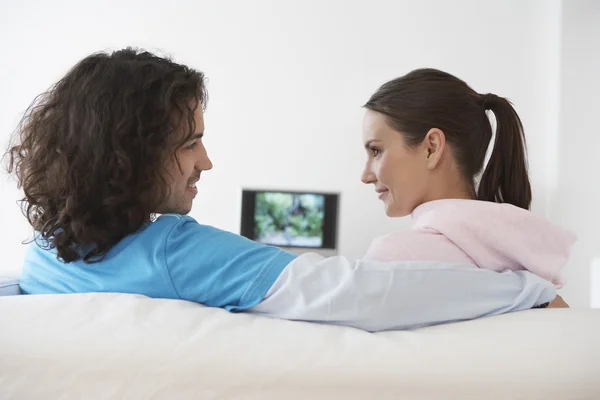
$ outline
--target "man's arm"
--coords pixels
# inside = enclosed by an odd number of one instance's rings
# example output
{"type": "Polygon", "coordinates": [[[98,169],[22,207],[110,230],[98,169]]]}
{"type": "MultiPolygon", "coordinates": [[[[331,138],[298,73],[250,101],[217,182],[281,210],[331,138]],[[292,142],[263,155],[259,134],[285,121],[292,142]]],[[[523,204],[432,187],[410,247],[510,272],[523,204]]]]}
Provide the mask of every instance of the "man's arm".
{"type": "Polygon", "coordinates": [[[324,258],[314,253],[307,253],[297,258],[287,265],[261,302],[246,311],[280,318],[329,323],[350,326],[370,331],[398,329],[408,329],[437,324],[471,319],[527,309],[553,300],[556,296],[555,288],[551,283],[527,271],[508,271],[500,273],[482,269],[469,265],[435,262],[403,262],[387,263],[360,261],[352,262],[343,257],[324,258]]]}

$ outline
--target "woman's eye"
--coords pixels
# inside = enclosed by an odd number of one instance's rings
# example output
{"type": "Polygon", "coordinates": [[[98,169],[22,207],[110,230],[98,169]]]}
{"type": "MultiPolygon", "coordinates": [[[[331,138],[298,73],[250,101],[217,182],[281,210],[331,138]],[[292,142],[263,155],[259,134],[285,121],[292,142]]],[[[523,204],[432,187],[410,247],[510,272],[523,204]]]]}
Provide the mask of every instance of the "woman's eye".
{"type": "Polygon", "coordinates": [[[370,148],[371,151],[374,157],[376,157],[381,153],[379,149],[374,148],[370,148]]]}

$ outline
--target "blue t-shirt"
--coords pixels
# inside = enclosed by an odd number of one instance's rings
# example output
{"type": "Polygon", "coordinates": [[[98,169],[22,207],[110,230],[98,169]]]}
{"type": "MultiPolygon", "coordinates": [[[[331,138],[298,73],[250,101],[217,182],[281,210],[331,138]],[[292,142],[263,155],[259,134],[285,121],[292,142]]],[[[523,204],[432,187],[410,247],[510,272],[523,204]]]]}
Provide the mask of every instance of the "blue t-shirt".
{"type": "Polygon", "coordinates": [[[282,271],[296,256],[277,248],[257,243],[235,234],[199,224],[192,217],[177,215],[163,215],[153,222],[146,225],[136,233],[126,237],[110,250],[101,262],[86,264],[83,260],[67,263],[58,260],[56,251],[43,249],[35,243],[30,244],[25,259],[20,285],[24,293],[37,294],[99,292],[116,292],[140,294],[157,298],[183,299],[214,307],[222,307],[232,311],[248,309],[260,302],[282,271]]]}

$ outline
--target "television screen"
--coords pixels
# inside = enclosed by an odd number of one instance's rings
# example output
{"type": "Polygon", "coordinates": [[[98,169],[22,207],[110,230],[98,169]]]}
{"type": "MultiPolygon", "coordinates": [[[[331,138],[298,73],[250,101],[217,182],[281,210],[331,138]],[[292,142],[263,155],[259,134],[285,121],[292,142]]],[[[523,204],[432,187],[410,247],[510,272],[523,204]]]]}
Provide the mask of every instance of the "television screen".
{"type": "Polygon", "coordinates": [[[337,216],[337,195],[314,193],[286,192],[278,191],[245,191],[243,192],[242,207],[242,235],[259,242],[266,244],[283,247],[320,248],[335,248],[335,223],[337,216]]]}

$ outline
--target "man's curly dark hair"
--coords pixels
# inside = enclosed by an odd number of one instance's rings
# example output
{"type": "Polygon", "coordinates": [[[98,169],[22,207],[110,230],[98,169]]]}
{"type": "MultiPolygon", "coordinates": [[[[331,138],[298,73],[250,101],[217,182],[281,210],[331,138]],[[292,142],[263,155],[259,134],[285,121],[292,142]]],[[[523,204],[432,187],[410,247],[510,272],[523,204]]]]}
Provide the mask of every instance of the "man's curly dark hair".
{"type": "Polygon", "coordinates": [[[101,260],[111,248],[126,236],[135,232],[152,219],[169,192],[166,180],[166,164],[175,157],[176,151],[194,132],[194,112],[197,107],[205,107],[207,99],[204,75],[200,72],[144,51],[129,48],[111,53],[97,53],[83,59],[49,90],[36,98],[23,117],[7,153],[9,173],[14,173],[24,193],[21,205],[24,215],[49,249],[56,249],[59,259],[68,262],[83,258],[87,263],[101,260]]]}

